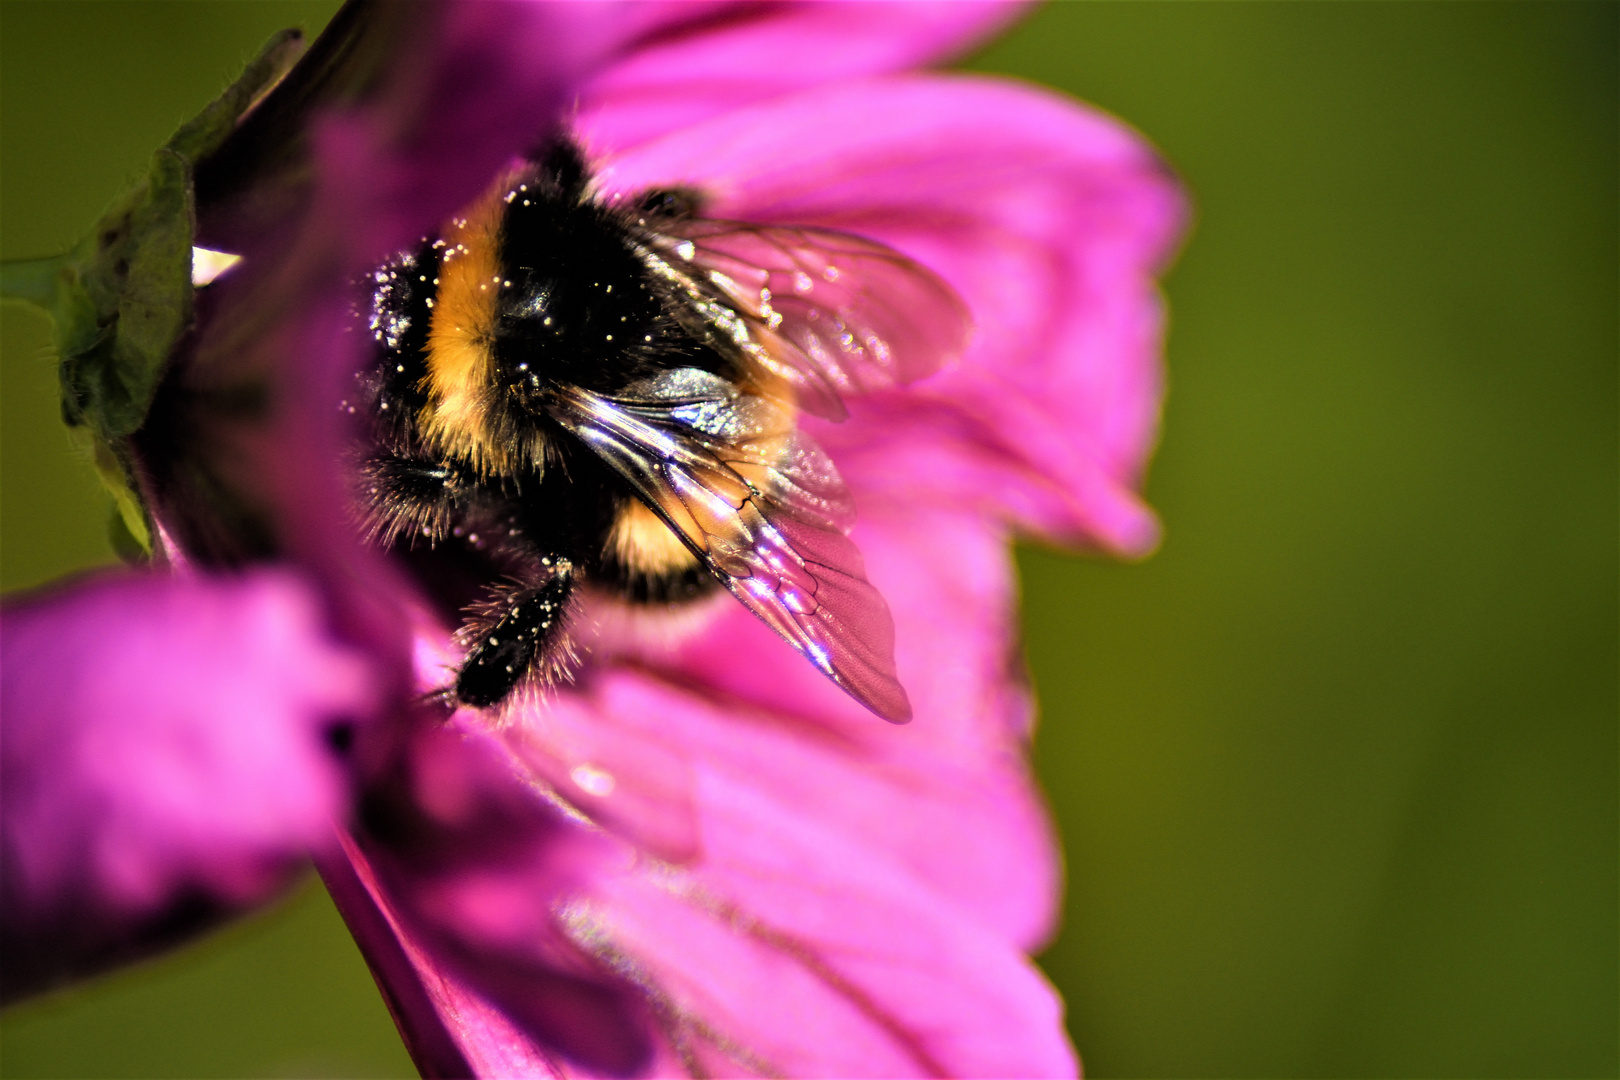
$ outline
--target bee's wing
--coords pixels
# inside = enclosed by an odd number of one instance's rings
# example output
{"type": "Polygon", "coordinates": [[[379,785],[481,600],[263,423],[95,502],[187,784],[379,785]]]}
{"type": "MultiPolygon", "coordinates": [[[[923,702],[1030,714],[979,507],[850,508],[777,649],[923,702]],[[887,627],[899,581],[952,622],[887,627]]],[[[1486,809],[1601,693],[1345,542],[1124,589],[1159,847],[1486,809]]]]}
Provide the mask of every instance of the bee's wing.
{"type": "Polygon", "coordinates": [[[657,237],[646,254],[655,271],[678,283],[692,302],[692,327],[724,350],[739,352],[791,386],[797,404],[811,413],[837,420],[847,415],[842,399],[917,380],[962,355],[972,330],[968,311],[952,289],[934,273],[883,245],[834,230],[750,225],[720,221],[683,221],[657,237]]]}
{"type": "Polygon", "coordinates": [[[550,414],[628,480],[640,496],[737,598],[832,680],[879,715],[899,722],[910,718],[910,704],[894,673],[892,619],[880,593],[866,580],[860,552],[844,534],[853,518],[853,507],[834,465],[813,441],[794,426],[791,410],[778,402],[739,391],[726,380],[696,369],[678,369],[639,383],[611,399],[577,387],[557,387],[551,395],[550,414]]]}

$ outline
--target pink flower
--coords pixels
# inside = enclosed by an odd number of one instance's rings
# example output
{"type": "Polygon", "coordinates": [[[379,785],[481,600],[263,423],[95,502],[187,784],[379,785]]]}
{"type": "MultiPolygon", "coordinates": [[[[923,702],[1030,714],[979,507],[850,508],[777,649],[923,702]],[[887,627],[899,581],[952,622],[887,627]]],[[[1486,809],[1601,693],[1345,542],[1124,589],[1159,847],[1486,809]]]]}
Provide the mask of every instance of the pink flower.
{"type": "Polygon", "coordinates": [[[1076,1071],[1056,996],[1026,956],[1051,933],[1059,872],[1049,825],[1023,758],[1033,713],[1016,650],[1010,532],[1136,554],[1152,548],[1156,524],[1134,489],[1157,425],[1161,315],[1154,283],[1184,220],[1180,190],[1147,146],[1117,123],[1033,86],[914,70],[965,50],[1017,12],[999,4],[534,4],[391,8],[368,24],[349,8],[305,64],[198,171],[199,244],[244,254],[242,266],[198,297],[199,321],[128,449],[171,572],[90,583],[7,609],[4,627],[4,931],[40,956],[16,990],[156,947],[199,918],[265,900],[300,852],[312,852],[425,1075],[1064,1075],[1076,1071]],[[849,398],[847,420],[801,419],[841,472],[860,514],[851,536],[893,616],[895,667],[915,710],[909,726],[884,725],[739,604],[717,605],[699,628],[655,638],[605,629],[572,684],[510,710],[499,725],[471,707],[447,715],[417,701],[461,656],[416,579],[357,534],[348,500],[351,432],[337,407],[365,359],[351,283],[471,202],[515,156],[562,131],[580,143],[606,202],[677,186],[704,193],[704,216],[753,224],[835,229],[884,244],[938,274],[963,300],[977,334],[958,364],[913,384],[849,398]],[[282,568],[229,578],[222,567],[269,560],[282,568]]]}
{"type": "Polygon", "coordinates": [[[3,922],[6,995],[119,960],[183,936],[234,907],[260,901],[281,886],[308,850],[329,843],[332,816],[343,813],[343,776],[327,745],[373,706],[369,679],[363,660],[324,638],[314,595],[284,573],[260,572],[241,580],[130,578],[93,580],[57,596],[9,602],[0,628],[5,680],[0,685],[0,788],[3,792],[3,922]]]}

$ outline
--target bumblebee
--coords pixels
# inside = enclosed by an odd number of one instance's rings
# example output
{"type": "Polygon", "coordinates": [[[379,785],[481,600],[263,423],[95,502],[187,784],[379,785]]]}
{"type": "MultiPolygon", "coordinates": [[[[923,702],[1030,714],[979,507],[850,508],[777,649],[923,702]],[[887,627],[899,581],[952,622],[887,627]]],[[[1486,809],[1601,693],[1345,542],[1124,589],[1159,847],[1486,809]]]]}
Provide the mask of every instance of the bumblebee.
{"type": "Polygon", "coordinates": [[[610,201],[598,197],[579,149],[561,140],[502,178],[476,203],[418,246],[377,269],[370,284],[374,363],[361,376],[368,431],[357,476],[372,537],[433,571],[419,575],[464,615],[457,639],[467,655],[444,693],[459,705],[497,709],[519,686],[568,676],[577,661],[567,633],[571,608],[586,585],[638,607],[686,606],[724,587],[842,689],[885,718],[905,720],[911,708],[894,672],[892,619],[848,537],[854,506],[831,460],[797,424],[803,412],[835,420],[846,416],[845,398],[917,379],[961,352],[969,322],[953,291],[933,274],[880,244],[831,230],[746,225],[704,218],[700,194],[676,188],[610,201]]]}

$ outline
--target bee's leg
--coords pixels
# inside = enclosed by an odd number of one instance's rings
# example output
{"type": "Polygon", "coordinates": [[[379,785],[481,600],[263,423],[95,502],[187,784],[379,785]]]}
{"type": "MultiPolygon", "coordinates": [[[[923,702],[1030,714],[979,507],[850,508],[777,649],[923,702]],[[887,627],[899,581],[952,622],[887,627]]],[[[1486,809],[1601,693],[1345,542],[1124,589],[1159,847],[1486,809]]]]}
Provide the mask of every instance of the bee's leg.
{"type": "Polygon", "coordinates": [[[469,653],[458,673],[453,692],[458,701],[481,709],[502,702],[532,671],[543,680],[566,668],[569,650],[564,637],[564,623],[576,576],[572,564],[564,558],[544,559],[544,575],[539,580],[499,588],[490,600],[481,605],[459,636],[469,653]]]}
{"type": "Polygon", "coordinates": [[[431,546],[444,538],[464,511],[477,482],[451,463],[387,454],[374,457],[364,463],[362,474],[368,506],[368,529],[373,538],[389,548],[402,539],[409,545],[421,537],[431,546]]]}

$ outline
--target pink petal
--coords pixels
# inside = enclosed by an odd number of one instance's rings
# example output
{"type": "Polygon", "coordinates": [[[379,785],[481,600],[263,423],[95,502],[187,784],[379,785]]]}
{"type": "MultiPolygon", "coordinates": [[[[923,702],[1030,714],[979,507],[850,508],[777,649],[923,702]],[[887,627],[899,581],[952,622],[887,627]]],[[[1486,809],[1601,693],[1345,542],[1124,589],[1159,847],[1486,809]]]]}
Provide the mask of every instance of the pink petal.
{"type": "Polygon", "coordinates": [[[1022,761],[1033,710],[1016,653],[1012,570],[1002,531],[971,514],[932,509],[905,516],[873,516],[856,530],[873,581],[890,601],[896,624],[898,673],[913,692],[916,719],[903,730],[881,725],[744,612],[720,611],[706,629],[665,653],[642,656],[662,681],[604,676],[586,685],[606,723],[631,730],[685,761],[726,768],[792,795],[819,820],[886,853],[959,907],[1026,949],[1040,946],[1051,932],[1060,875],[1050,828],[1022,761]]]}
{"type": "Polygon", "coordinates": [[[347,216],[332,218],[316,213],[327,248],[347,247],[369,269],[471,201],[510,160],[551,135],[562,111],[572,105],[580,82],[648,30],[685,17],[682,6],[635,9],[619,3],[514,3],[351,5],[334,18],[305,59],[198,172],[200,243],[266,261],[287,262],[307,276],[326,267],[289,258],[309,238],[298,235],[311,216],[312,192],[324,182],[326,199],[348,194],[347,216]],[[351,191],[332,192],[334,175],[351,191]],[[309,165],[319,157],[322,177],[309,165]]]}
{"type": "Polygon", "coordinates": [[[617,971],[570,942],[558,925],[557,906],[632,857],[630,849],[560,813],[526,778],[499,742],[478,731],[460,732],[430,721],[419,725],[393,771],[372,784],[366,812],[340,858],[323,859],[321,870],[374,971],[418,1066],[428,1075],[543,1075],[557,1073],[570,1061],[594,1074],[629,1075],[644,1065],[652,1051],[651,1024],[642,994],[617,971]]]}
{"type": "MultiPolygon", "coordinates": [[[[651,993],[668,1044],[647,1067],[668,1072],[696,1067],[798,1075],[1066,1075],[1074,1069],[1055,998],[1021,955],[1049,933],[1058,873],[1049,829],[1021,759],[1030,708],[1012,654],[1012,578],[1002,530],[969,514],[935,510],[921,516],[873,516],[858,533],[879,586],[896,599],[902,668],[919,688],[917,721],[906,729],[877,724],[744,611],[720,606],[703,632],[668,654],[647,647],[632,664],[606,657],[581,686],[509,718],[504,733],[530,769],[551,748],[570,748],[543,776],[577,810],[628,837],[612,812],[622,799],[630,819],[651,817],[656,802],[695,816],[696,845],[675,867],[658,861],[607,874],[562,907],[575,940],[635,975],[651,993]],[[582,762],[590,767],[594,793],[562,779],[582,762]],[[639,760],[679,763],[656,777],[639,760]],[[546,734],[560,716],[572,743],[546,734]],[[640,745],[634,756],[615,759],[614,745],[640,745]],[[612,732],[606,743],[580,743],[594,731],[612,732]]],[[[474,1056],[510,1052],[514,1037],[498,1024],[467,1029],[474,1056]]],[[[475,997],[474,982],[439,961],[432,977],[475,997]]],[[[545,1041],[528,1037],[529,1053],[544,1054],[545,1041]]]]}
{"type": "Polygon", "coordinates": [[[507,741],[522,766],[599,825],[658,858],[678,862],[697,856],[700,843],[691,797],[691,774],[688,754],[659,740],[645,738],[641,726],[600,710],[581,694],[561,691],[541,705],[522,711],[523,722],[507,731],[507,741]]]}
{"type": "Polygon", "coordinates": [[[711,119],[733,109],[820,84],[910,69],[946,60],[995,35],[1029,7],[1022,2],[905,3],[833,0],[819,3],[648,5],[655,10],[691,12],[691,20],[645,36],[635,49],[588,83],[582,97],[576,126],[587,146],[600,151],[621,151],[657,136],[711,119]]]}
{"type": "Polygon", "coordinates": [[[733,113],[602,160],[603,186],[613,197],[661,186],[685,185],[706,192],[713,217],[840,228],[884,241],[939,273],[964,297],[977,322],[978,338],[958,367],[906,391],[874,398],[845,426],[811,424],[858,493],[897,494],[901,477],[919,500],[983,506],[1056,538],[1089,540],[1129,553],[1152,546],[1157,524],[1133,490],[1155,432],[1161,381],[1159,355],[1162,316],[1153,277],[1165,264],[1186,215],[1181,190],[1149,147],[1119,123],[1045,91],[985,78],[915,75],[823,87],[733,113]]]}
{"type": "MultiPolygon", "coordinates": [[[[1076,1065],[1062,1031],[1060,1002],[1015,944],[950,901],[850,822],[837,805],[848,793],[859,802],[879,786],[865,783],[849,793],[834,786],[855,771],[826,753],[784,759],[767,753],[790,748],[765,742],[756,761],[773,760],[775,767],[755,775],[733,756],[707,755],[695,765],[704,857],[684,868],[640,868],[596,885],[593,896],[571,910],[576,937],[628,958],[660,999],[674,1043],[714,1072],[808,1076],[1072,1076],[1076,1065]],[[781,783],[790,764],[804,773],[797,782],[781,783]]],[[[658,716],[671,728],[719,728],[738,741],[754,740],[754,724],[694,700],[683,704],[665,700],[658,716]]],[[[905,800],[907,810],[927,814],[935,805],[927,798],[905,800]]],[[[916,775],[881,778],[899,788],[916,775]]]]}
{"type": "Polygon", "coordinates": [[[163,921],[250,905],[279,889],[302,852],[330,840],[332,818],[343,813],[347,783],[332,742],[334,725],[350,724],[374,706],[370,671],[353,653],[328,639],[311,592],[285,573],[262,573],[239,579],[172,579],[122,574],[7,606],[0,628],[4,860],[4,920],[8,984],[38,984],[144,950],[166,933],[163,921]]]}
{"type": "MultiPolygon", "coordinates": [[[[1000,875],[1003,888],[1019,890],[1046,839],[1016,763],[994,758],[972,764],[935,753],[863,747],[799,724],[678,690],[633,671],[600,676],[578,702],[602,721],[686,759],[700,848],[679,865],[653,859],[554,815],[487,736],[429,730],[417,742],[404,786],[371,803],[366,834],[322,870],[382,983],[414,1054],[427,1075],[626,1075],[667,1075],[695,1068],[769,1075],[1071,1075],[1076,1065],[1063,1035],[1060,1003],[1015,942],[953,890],[951,873],[915,856],[922,844],[956,853],[955,877],[1000,875]]],[[[585,811],[632,793],[638,777],[625,775],[595,804],[574,802],[585,811]]],[[[506,740],[545,715],[518,717],[506,740]]]]}

